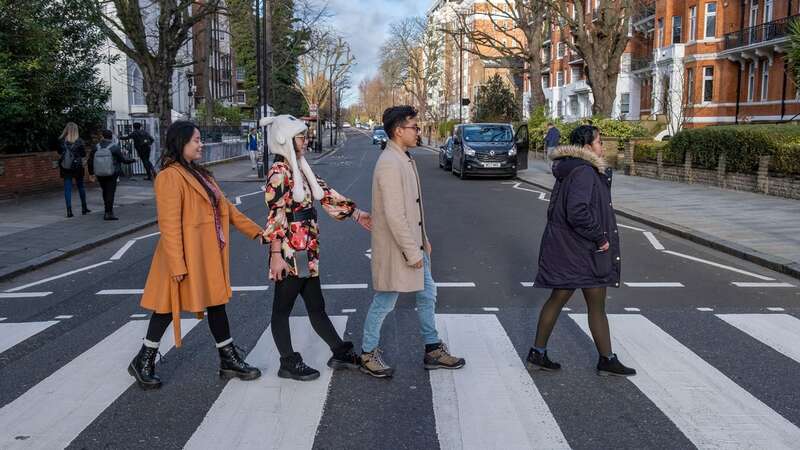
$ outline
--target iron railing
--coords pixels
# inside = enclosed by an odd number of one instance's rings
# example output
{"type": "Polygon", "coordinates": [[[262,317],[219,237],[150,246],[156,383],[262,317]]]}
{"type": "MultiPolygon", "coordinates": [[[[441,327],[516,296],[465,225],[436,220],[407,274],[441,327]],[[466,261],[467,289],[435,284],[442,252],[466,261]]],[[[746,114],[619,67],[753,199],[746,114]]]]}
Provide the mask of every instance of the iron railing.
{"type": "Polygon", "coordinates": [[[752,27],[745,28],[734,32],[728,33],[724,35],[724,49],[728,50],[782,38],[788,35],[789,31],[789,25],[794,21],[800,19],[800,14],[775,20],[752,27]]]}
{"type": "Polygon", "coordinates": [[[650,67],[653,63],[654,59],[652,53],[648,56],[640,57],[631,57],[630,70],[635,71],[646,69],[650,67]]]}

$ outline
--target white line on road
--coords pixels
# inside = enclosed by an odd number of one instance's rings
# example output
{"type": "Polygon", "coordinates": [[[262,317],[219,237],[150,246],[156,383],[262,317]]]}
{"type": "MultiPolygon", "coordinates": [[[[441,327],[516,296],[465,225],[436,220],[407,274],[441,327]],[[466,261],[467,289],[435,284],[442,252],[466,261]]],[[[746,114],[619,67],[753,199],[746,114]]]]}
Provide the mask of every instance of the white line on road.
{"type": "MultiPolygon", "coordinates": [[[[262,448],[311,449],[313,445],[325,403],[333,371],[324,368],[319,379],[309,383],[278,378],[275,370],[265,370],[260,379],[252,381],[233,380],[228,382],[206,415],[203,421],[183,449],[262,448]]],[[[331,351],[317,336],[306,317],[290,317],[293,344],[303,356],[304,361],[313,367],[324,367],[331,351]]],[[[256,367],[274,367],[279,358],[269,326],[248,356],[247,362],[256,367]]],[[[340,336],[346,330],[347,316],[331,316],[331,320],[340,336]]]]}
{"type": "Polygon", "coordinates": [[[777,312],[781,312],[785,311],[785,309],[781,307],[768,307],[766,308],[768,311],[777,312]]]}
{"type": "Polygon", "coordinates": [[[57,321],[45,321],[42,322],[8,323],[0,324],[0,353],[4,352],[10,348],[50,327],[58,323],[57,321]]]}
{"type": "MultiPolygon", "coordinates": [[[[95,295],[142,295],[145,289],[105,289],[97,292],[95,295]]],[[[321,289],[332,290],[357,289],[368,289],[368,284],[323,284],[321,289]]],[[[266,291],[270,289],[270,286],[264,285],[256,285],[254,286],[233,286],[231,291],[238,292],[253,292],[266,291]]]]}
{"type": "Polygon", "coordinates": [[[641,232],[646,232],[647,230],[636,227],[631,226],[622,224],[618,224],[618,227],[627,228],[625,229],[630,229],[641,232]]]}
{"type": "Polygon", "coordinates": [[[437,282],[436,285],[439,288],[473,288],[477,285],[473,282],[437,282]]]}
{"type": "Polygon", "coordinates": [[[734,286],[746,288],[788,288],[795,287],[793,284],[781,282],[768,282],[764,283],[752,282],[732,282],[734,286]]]}
{"type": "Polygon", "coordinates": [[[113,261],[121,259],[124,255],[136,242],[136,240],[130,240],[122,247],[112,256],[109,259],[113,261]]]}
{"type": "MultiPolygon", "coordinates": [[[[737,448],[784,449],[795,448],[800,440],[800,429],[737,384],[642,315],[612,315],[608,316],[613,334],[613,346],[620,359],[638,370],[637,375],[628,379],[658,407],[686,436],[697,448],[737,448]]],[[[569,314],[587,335],[591,336],[586,314],[569,314]]]]}
{"type": "Polygon", "coordinates": [[[328,290],[336,290],[357,289],[367,289],[369,284],[323,284],[321,289],[328,290]]]}
{"type": "Polygon", "coordinates": [[[787,314],[717,314],[716,316],[754,338],[795,361],[800,363],[800,319],[787,314]]]}
{"type": "Polygon", "coordinates": [[[132,240],[134,240],[136,241],[160,235],[160,232],[155,232],[146,235],[137,237],[132,240]]]}
{"type": "Polygon", "coordinates": [[[713,308],[705,307],[700,307],[696,308],[697,311],[706,312],[713,312],[714,310],[713,308]]]}
{"type": "MultiPolygon", "coordinates": [[[[148,325],[146,321],[131,321],[33,387],[16,399],[0,409],[0,449],[27,448],[44,449],[65,448],[110,405],[136,381],[125,371],[132,356],[136,354],[148,325]],[[19,436],[26,436],[25,440],[19,440],[19,436]]],[[[173,345],[173,332],[168,330],[161,344],[161,349],[165,354],[173,345]]],[[[183,319],[181,329],[183,335],[187,333],[200,321],[193,319],[183,319]]]]}
{"type": "Polygon", "coordinates": [[[353,313],[354,313],[358,310],[354,309],[342,309],[341,312],[346,314],[353,313]]]}
{"type": "Polygon", "coordinates": [[[534,282],[521,282],[520,284],[524,287],[532,287],[534,286],[534,282]]]}
{"type": "Polygon", "coordinates": [[[655,249],[658,250],[665,250],[665,248],[660,242],[654,235],[652,232],[644,231],[646,232],[643,232],[644,235],[655,249]]]}
{"type": "Polygon", "coordinates": [[[516,182],[512,187],[515,189],[528,192],[539,194],[538,196],[538,200],[547,201],[548,201],[546,197],[547,193],[540,191],[527,188],[520,187],[521,183],[520,182],[516,182]]]}
{"type": "Polygon", "coordinates": [[[146,318],[147,316],[147,314],[133,314],[129,317],[131,318],[138,319],[142,318],[146,318]]]}
{"type": "Polygon", "coordinates": [[[232,291],[237,292],[242,292],[263,291],[267,291],[269,288],[269,286],[263,285],[259,286],[234,286],[232,287],[232,291]]]}
{"type": "Polygon", "coordinates": [[[490,312],[495,312],[499,311],[499,308],[497,307],[482,307],[483,311],[490,312]]]}
{"type": "Polygon", "coordinates": [[[677,282],[623,282],[627,287],[642,288],[681,288],[685,286],[681,283],[677,282]]]}
{"type": "Polygon", "coordinates": [[[7,318],[5,317],[0,317],[0,322],[3,321],[7,320],[7,318]]]}
{"type": "Polygon", "coordinates": [[[773,278],[768,277],[732,267],[703,259],[668,250],[665,250],[664,253],[665,253],[680,257],[709,265],[727,270],[742,274],[766,281],[774,281],[773,278]]]}
{"type": "Polygon", "coordinates": [[[104,265],[112,263],[112,261],[104,261],[89,266],[77,269],[58,275],[50,277],[44,279],[11,289],[4,291],[7,292],[15,292],[19,291],[35,286],[68,276],[104,265]]]}
{"type": "Polygon", "coordinates": [[[502,326],[495,315],[480,314],[474,315],[447,314],[436,316],[437,330],[454,354],[463,354],[469,363],[459,371],[429,371],[439,446],[443,449],[490,449],[570,448],[548,406],[530,376],[502,326]]]}
{"type": "Polygon", "coordinates": [[[628,312],[639,312],[640,310],[640,308],[632,307],[627,307],[623,309],[628,312]]]}
{"type": "Polygon", "coordinates": [[[52,292],[31,292],[23,293],[0,293],[0,299],[17,298],[39,298],[48,296],[52,294],[52,292]]]}
{"type": "Polygon", "coordinates": [[[235,205],[238,206],[242,204],[242,203],[241,199],[246,197],[251,196],[258,194],[263,194],[265,190],[258,190],[260,191],[253,192],[246,194],[240,195],[235,197],[235,205]]]}
{"type": "Polygon", "coordinates": [[[109,289],[107,290],[102,290],[96,293],[96,295],[139,295],[143,294],[144,289],[109,289]]]}
{"type": "Polygon", "coordinates": [[[75,316],[71,315],[57,315],[59,316],[55,316],[54,319],[61,320],[66,320],[71,319],[75,316]]]}
{"type": "Polygon", "coordinates": [[[563,307],[562,310],[562,311],[566,311],[567,312],[571,311],[571,308],[567,307],[563,307]]]}

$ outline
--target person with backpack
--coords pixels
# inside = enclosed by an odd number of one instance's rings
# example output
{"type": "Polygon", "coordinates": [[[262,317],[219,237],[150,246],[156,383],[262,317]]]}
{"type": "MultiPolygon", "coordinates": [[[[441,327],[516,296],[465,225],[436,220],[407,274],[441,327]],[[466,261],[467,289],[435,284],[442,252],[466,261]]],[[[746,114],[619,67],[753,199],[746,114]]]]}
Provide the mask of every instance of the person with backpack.
{"type": "Polygon", "coordinates": [[[90,153],[88,161],[88,168],[90,176],[96,177],[101,187],[102,191],[105,209],[104,220],[113,221],[118,219],[113,213],[114,200],[118,177],[122,174],[122,163],[128,164],[135,163],[135,160],[126,158],[123,154],[118,143],[113,142],[113,135],[111,130],[102,130],[102,139],[90,153]]]}
{"type": "Polygon", "coordinates": [[[151,150],[151,146],[155,139],[146,131],[142,129],[142,124],[138,122],[133,124],[133,132],[125,136],[121,136],[119,140],[133,140],[134,147],[147,173],[145,180],[152,180],[154,171],[153,166],[150,160],[151,150]]]}
{"type": "Polygon", "coordinates": [[[256,170],[257,166],[257,162],[259,147],[259,142],[260,140],[255,128],[250,128],[250,131],[248,135],[248,147],[252,170],[256,170]]]}
{"type": "Polygon", "coordinates": [[[83,181],[84,175],[83,158],[86,157],[84,142],[79,136],[79,127],[73,122],[68,122],[65,127],[60,137],[57,151],[60,157],[59,162],[60,175],[64,180],[64,193],[68,219],[73,217],[72,206],[72,184],[74,180],[79,192],[82,206],[82,214],[85,215],[91,212],[87,206],[85,190],[83,181]]]}

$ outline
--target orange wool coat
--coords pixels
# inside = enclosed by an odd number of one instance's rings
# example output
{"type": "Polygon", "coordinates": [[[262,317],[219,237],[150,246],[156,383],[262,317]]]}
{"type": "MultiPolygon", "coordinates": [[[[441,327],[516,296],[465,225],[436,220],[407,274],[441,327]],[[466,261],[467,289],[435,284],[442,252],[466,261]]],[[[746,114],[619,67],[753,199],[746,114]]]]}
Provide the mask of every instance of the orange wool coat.
{"type": "Polygon", "coordinates": [[[207,307],[226,304],[232,295],[229,273],[229,225],[233,224],[240,232],[253,240],[261,235],[263,229],[242,213],[223,196],[219,203],[221,224],[226,243],[223,249],[219,248],[216,233],[213,208],[206,191],[199,181],[180,165],[174,164],[162,170],[155,179],[155,190],[160,238],[154,255],[141,302],[141,307],[160,313],[173,313],[176,346],[180,345],[179,314],[184,311],[202,314],[207,307]],[[178,284],[172,277],[185,274],[184,280],[178,284]]]}

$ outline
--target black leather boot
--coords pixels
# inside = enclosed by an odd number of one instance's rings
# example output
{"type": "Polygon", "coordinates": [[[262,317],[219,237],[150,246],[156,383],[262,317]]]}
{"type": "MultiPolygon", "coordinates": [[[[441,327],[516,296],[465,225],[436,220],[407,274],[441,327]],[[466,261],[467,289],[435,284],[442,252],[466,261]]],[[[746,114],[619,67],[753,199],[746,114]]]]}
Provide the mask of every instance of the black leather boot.
{"type": "Polygon", "coordinates": [[[160,388],[162,383],[160,379],[155,373],[155,359],[158,352],[158,348],[151,348],[143,345],[128,367],[128,373],[135,378],[139,386],[143,389],[147,390],[160,388]]]}
{"type": "Polygon", "coordinates": [[[67,216],[65,217],[69,218],[74,217],[71,206],[67,206],[67,216]]]}
{"type": "Polygon", "coordinates": [[[281,378],[287,378],[302,381],[309,381],[320,377],[320,373],[316,370],[309,367],[304,363],[300,354],[296,352],[289,356],[280,358],[280,368],[277,375],[281,378]]]}
{"type": "Polygon", "coordinates": [[[220,368],[219,373],[222,378],[238,378],[244,380],[255,380],[261,376],[261,371],[257,368],[253,367],[246,363],[233,343],[227,345],[218,349],[220,358],[220,368]]]}
{"type": "Polygon", "coordinates": [[[358,355],[354,351],[352,342],[345,341],[339,348],[334,350],[333,355],[327,362],[328,367],[335,369],[350,369],[354,370],[359,369],[360,365],[359,362],[360,360],[358,355]]]}

